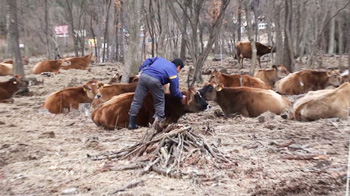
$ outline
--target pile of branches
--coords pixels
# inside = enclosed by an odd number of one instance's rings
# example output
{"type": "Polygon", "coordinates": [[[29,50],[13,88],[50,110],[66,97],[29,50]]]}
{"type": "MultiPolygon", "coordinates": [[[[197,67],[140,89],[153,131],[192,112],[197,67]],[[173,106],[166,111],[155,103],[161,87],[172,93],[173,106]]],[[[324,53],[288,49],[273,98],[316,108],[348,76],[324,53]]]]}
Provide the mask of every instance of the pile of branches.
{"type": "Polygon", "coordinates": [[[147,172],[152,171],[175,178],[181,178],[184,176],[197,176],[206,175],[206,172],[200,172],[200,170],[208,167],[220,169],[233,167],[235,163],[231,161],[228,157],[218,150],[216,146],[212,144],[208,144],[203,138],[193,133],[190,125],[172,124],[159,133],[153,129],[148,130],[148,131],[140,142],[130,147],[121,150],[117,152],[101,154],[87,157],[93,160],[112,159],[132,159],[133,163],[124,167],[120,167],[108,168],[108,170],[119,170],[143,168],[141,175],[147,172]],[[197,169],[189,168],[186,166],[195,166],[197,169]],[[187,167],[187,171],[183,169],[187,167]]]}

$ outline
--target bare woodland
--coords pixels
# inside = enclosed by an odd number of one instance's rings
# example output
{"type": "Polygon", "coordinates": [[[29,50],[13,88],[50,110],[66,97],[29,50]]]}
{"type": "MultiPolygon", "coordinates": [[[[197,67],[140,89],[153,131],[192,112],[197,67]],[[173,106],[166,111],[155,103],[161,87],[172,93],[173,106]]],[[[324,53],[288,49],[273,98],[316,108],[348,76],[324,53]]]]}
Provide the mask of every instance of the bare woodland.
{"type": "MultiPolygon", "coordinates": [[[[0,2],[0,59],[14,59],[14,73],[40,82],[30,87],[31,96],[15,98],[15,104],[0,104],[0,194],[9,195],[164,195],[345,195],[348,151],[349,120],[327,119],[306,123],[286,120],[277,115],[266,113],[256,118],[234,117],[225,118],[218,106],[214,105],[212,111],[187,115],[160,135],[154,135],[148,127],[133,132],[126,129],[108,131],[96,126],[84,112],[80,111],[56,115],[46,113],[39,108],[46,96],[55,91],[69,86],[80,85],[91,78],[107,83],[115,72],[123,74],[122,82],[127,82],[129,76],[137,74],[139,65],[148,57],[160,56],[169,60],[180,58],[186,61],[185,69],[180,73],[181,87],[186,88],[189,84],[199,88],[209,79],[207,73],[215,69],[224,70],[230,73],[252,74],[258,68],[254,41],[277,47],[277,53],[266,55],[262,64],[264,68],[282,64],[291,72],[305,68],[350,70],[350,0],[325,1],[320,0],[101,0],[4,0],[0,2]],[[88,70],[65,70],[51,78],[33,75],[29,70],[36,62],[74,56],[83,56],[92,52],[98,59],[88,70]],[[241,41],[251,41],[253,50],[253,58],[244,61],[244,67],[239,67],[235,57],[235,43],[241,41]],[[67,34],[57,35],[56,26],[67,26],[67,34]],[[24,55],[31,62],[26,66],[21,62],[24,55]],[[161,151],[170,144],[172,153],[161,151]]],[[[2,75],[1,81],[10,78],[2,75]]]]}

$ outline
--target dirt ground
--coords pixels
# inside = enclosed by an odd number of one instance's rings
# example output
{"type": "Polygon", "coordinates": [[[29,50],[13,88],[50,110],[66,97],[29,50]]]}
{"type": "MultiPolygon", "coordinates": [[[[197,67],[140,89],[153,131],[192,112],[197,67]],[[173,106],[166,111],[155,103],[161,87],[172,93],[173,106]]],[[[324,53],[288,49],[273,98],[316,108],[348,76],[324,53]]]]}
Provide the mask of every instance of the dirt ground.
{"type": "MultiPolygon", "coordinates": [[[[118,150],[131,146],[140,141],[149,128],[142,128],[132,131],[126,129],[108,130],[95,126],[88,113],[76,110],[66,114],[53,115],[40,108],[44,100],[50,93],[70,86],[78,86],[89,80],[94,79],[107,83],[114,73],[121,72],[121,64],[91,65],[90,70],[62,70],[61,74],[49,77],[30,74],[30,69],[36,62],[32,62],[24,68],[28,78],[34,78],[44,83],[30,85],[30,96],[16,96],[14,104],[0,104],[0,195],[143,195],[233,195],[237,196],[250,195],[345,195],[350,126],[350,120],[324,119],[312,122],[299,122],[284,119],[275,114],[265,113],[256,118],[234,117],[224,118],[220,109],[215,103],[209,102],[213,106],[209,111],[193,114],[187,114],[179,120],[179,124],[190,125],[192,131],[214,146],[234,163],[233,167],[221,168],[205,166],[199,167],[199,163],[188,164],[183,170],[200,172],[206,175],[177,178],[161,175],[152,171],[140,176],[141,169],[136,169],[116,171],[103,169],[131,165],[134,160],[122,160],[106,159],[95,161],[88,158],[86,154],[95,155],[118,150]],[[115,194],[115,191],[135,182],[141,182],[115,194]]],[[[223,63],[207,61],[204,70],[227,68],[228,73],[239,73],[232,59],[227,58],[223,63]]],[[[335,57],[324,58],[323,66],[333,66],[338,62],[335,57]]],[[[187,65],[181,75],[182,87],[186,89],[187,65]]],[[[11,77],[0,77],[0,81],[4,81],[11,77]]],[[[247,68],[240,72],[248,72],[247,68]]],[[[208,161],[213,157],[205,157],[208,161]]],[[[199,88],[204,84],[197,84],[199,88]]],[[[250,64],[248,59],[245,64],[250,64]]],[[[208,76],[204,75],[206,81],[208,76]]]]}

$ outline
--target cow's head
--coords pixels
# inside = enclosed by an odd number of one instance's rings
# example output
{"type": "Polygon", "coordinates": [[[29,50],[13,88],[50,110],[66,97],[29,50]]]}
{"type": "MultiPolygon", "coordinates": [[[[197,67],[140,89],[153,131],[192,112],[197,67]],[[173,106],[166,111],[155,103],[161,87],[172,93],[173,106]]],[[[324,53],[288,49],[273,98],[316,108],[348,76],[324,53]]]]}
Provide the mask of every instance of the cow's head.
{"type": "Polygon", "coordinates": [[[342,78],[340,74],[339,70],[329,70],[331,71],[327,71],[327,76],[329,79],[328,78],[328,83],[329,87],[330,85],[336,87],[340,86],[341,82],[342,82],[342,78]]]}
{"type": "Polygon", "coordinates": [[[285,77],[291,73],[286,69],[284,65],[273,65],[272,68],[276,70],[277,75],[278,79],[281,79],[285,77]]]}
{"type": "Polygon", "coordinates": [[[199,92],[194,89],[195,88],[191,88],[193,87],[189,88],[186,94],[187,100],[186,105],[185,107],[187,111],[192,112],[198,112],[206,110],[210,108],[210,106],[202,97],[199,92]]]}
{"type": "Polygon", "coordinates": [[[113,76],[108,83],[109,84],[120,83],[122,78],[122,75],[118,73],[114,74],[113,76]]]}
{"type": "Polygon", "coordinates": [[[20,90],[27,88],[29,83],[28,81],[24,79],[19,75],[13,75],[15,76],[8,81],[10,81],[12,86],[18,89],[22,89],[20,90]]]}
{"type": "Polygon", "coordinates": [[[215,101],[217,98],[217,92],[221,91],[223,87],[222,83],[217,85],[217,84],[213,82],[205,84],[203,88],[199,90],[200,95],[202,96],[204,100],[209,101],[215,101]]]}
{"type": "Polygon", "coordinates": [[[67,66],[71,65],[71,62],[69,60],[63,59],[59,59],[58,61],[61,65],[62,66],[67,66]]]}
{"type": "Polygon", "coordinates": [[[215,70],[211,73],[211,75],[208,82],[210,83],[215,82],[216,84],[221,76],[221,73],[219,71],[215,70]]]}
{"type": "Polygon", "coordinates": [[[103,88],[103,83],[97,83],[97,81],[93,80],[92,80],[88,82],[83,86],[84,91],[85,91],[88,98],[92,99],[97,98],[101,98],[102,96],[101,92],[100,94],[100,89],[103,88]]]}
{"type": "Polygon", "coordinates": [[[90,55],[91,64],[92,63],[96,63],[97,59],[98,58],[94,55],[93,54],[93,53],[88,54],[90,55]]]}

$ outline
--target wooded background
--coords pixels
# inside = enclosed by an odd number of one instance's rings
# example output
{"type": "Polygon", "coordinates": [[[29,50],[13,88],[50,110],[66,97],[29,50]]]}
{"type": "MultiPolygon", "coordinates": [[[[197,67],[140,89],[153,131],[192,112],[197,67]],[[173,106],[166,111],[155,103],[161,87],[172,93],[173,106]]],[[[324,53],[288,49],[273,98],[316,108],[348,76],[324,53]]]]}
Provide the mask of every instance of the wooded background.
{"type": "MultiPolygon", "coordinates": [[[[145,58],[153,56],[161,56],[170,60],[176,57],[191,59],[195,69],[192,83],[202,80],[201,71],[205,60],[211,55],[215,58],[220,59],[224,56],[234,56],[234,46],[237,41],[256,41],[277,47],[273,64],[284,64],[289,70],[294,71],[295,60],[306,59],[306,68],[312,68],[322,65],[322,54],[332,54],[343,55],[349,53],[350,32],[350,0],[237,0],[19,0],[0,1],[0,59],[9,58],[15,58],[14,72],[24,75],[21,57],[43,56],[46,60],[70,56],[83,56],[92,51],[97,57],[99,62],[120,62],[125,63],[124,74],[130,75],[136,73],[140,64],[145,58]],[[68,25],[68,35],[57,35],[55,27],[68,25]]],[[[251,72],[255,70],[256,58],[252,58],[251,72]]],[[[342,62],[340,58],[338,67],[350,67],[342,62]]]]}

